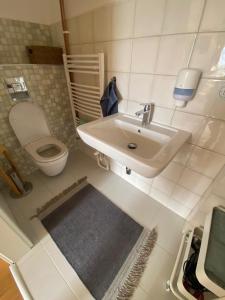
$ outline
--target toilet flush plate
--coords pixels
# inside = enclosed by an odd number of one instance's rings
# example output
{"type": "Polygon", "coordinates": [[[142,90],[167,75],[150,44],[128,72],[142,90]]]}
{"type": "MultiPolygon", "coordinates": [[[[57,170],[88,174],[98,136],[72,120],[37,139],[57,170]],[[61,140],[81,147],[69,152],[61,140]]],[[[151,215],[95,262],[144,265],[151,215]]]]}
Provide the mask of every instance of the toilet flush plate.
{"type": "Polygon", "coordinates": [[[129,115],[119,113],[112,116],[103,118],[78,126],[77,131],[81,138],[85,143],[119,162],[143,176],[151,178],[157,176],[168,164],[173,158],[182,146],[191,136],[189,132],[166,126],[153,122],[146,127],[142,127],[141,121],[138,119],[129,115]]]}

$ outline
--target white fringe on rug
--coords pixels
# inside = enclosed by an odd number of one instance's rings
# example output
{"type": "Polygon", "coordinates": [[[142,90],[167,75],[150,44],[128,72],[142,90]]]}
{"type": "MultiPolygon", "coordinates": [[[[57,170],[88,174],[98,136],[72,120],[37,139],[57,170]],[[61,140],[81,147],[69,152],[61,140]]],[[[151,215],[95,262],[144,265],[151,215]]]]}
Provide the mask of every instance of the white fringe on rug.
{"type": "Polygon", "coordinates": [[[151,231],[144,229],[136,244],[127,258],[121,269],[112,283],[110,287],[104,296],[102,300],[129,300],[133,295],[135,291],[138,286],[147,264],[150,255],[153,249],[157,239],[157,232],[155,228],[151,231]]]}

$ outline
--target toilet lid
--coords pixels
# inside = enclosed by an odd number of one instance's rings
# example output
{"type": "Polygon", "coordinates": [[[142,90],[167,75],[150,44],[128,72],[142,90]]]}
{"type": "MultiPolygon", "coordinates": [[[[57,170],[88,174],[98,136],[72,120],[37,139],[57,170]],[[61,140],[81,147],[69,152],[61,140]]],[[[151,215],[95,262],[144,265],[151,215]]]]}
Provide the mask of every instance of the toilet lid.
{"type": "Polygon", "coordinates": [[[51,135],[44,113],[41,107],[35,103],[26,101],[27,102],[22,102],[17,104],[13,106],[9,114],[9,121],[21,145],[24,146],[29,143],[37,140],[42,137],[51,135]]]}
{"type": "Polygon", "coordinates": [[[28,144],[24,147],[26,151],[30,154],[35,161],[41,163],[46,163],[54,161],[62,157],[66,154],[68,153],[67,146],[55,138],[51,136],[49,136],[40,139],[28,144]],[[52,148],[56,148],[57,152],[52,151],[52,148]]]}

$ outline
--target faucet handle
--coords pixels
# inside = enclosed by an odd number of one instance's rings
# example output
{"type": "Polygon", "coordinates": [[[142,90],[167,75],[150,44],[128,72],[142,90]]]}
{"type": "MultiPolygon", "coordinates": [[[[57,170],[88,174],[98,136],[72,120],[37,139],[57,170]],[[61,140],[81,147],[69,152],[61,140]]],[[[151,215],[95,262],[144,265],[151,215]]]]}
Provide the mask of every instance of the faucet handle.
{"type": "Polygon", "coordinates": [[[148,103],[140,103],[141,106],[144,106],[144,111],[148,111],[148,110],[152,109],[152,106],[153,108],[155,104],[152,102],[148,103]]]}

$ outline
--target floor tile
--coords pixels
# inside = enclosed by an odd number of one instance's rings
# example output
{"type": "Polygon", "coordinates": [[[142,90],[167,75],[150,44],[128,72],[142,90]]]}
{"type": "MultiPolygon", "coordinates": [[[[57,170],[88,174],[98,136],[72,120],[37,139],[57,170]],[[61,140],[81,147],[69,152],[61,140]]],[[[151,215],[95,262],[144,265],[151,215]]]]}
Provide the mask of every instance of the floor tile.
{"type": "Polygon", "coordinates": [[[51,261],[48,255],[41,245],[39,244],[32,249],[32,254],[25,256],[18,264],[19,269],[32,295],[35,300],[44,300],[48,299],[55,300],[78,300],[72,292],[57,270],[54,265],[51,261]]]}
{"type": "Polygon", "coordinates": [[[170,293],[166,291],[166,284],[167,280],[169,280],[173,266],[175,262],[175,257],[170,255],[164,250],[157,245],[156,245],[153,250],[149,258],[147,266],[140,283],[140,285],[144,290],[148,294],[152,297],[150,299],[160,300],[163,299],[167,300],[172,299],[176,299],[170,293]]]}
{"type": "Polygon", "coordinates": [[[158,236],[157,244],[159,245],[169,253],[173,255],[176,253],[180,243],[182,235],[182,231],[185,221],[185,220],[173,212],[166,208],[161,208],[158,213],[158,214],[155,215],[153,223],[156,228],[157,228],[158,236]]]}
{"type": "Polygon", "coordinates": [[[139,286],[135,291],[133,297],[132,296],[131,300],[149,300],[150,298],[148,294],[139,286]]]}
{"type": "Polygon", "coordinates": [[[47,177],[40,172],[37,172],[28,179],[32,181],[34,188],[33,193],[17,201],[14,199],[9,199],[10,204],[14,209],[15,213],[24,213],[35,237],[36,245],[19,263],[20,270],[35,299],[41,300],[47,299],[56,300],[61,299],[70,300],[74,299],[85,300],[93,299],[75,272],[68,263],[65,258],[37,219],[29,221],[29,217],[36,211],[36,209],[44,204],[57,194],[81,177],[87,176],[90,183],[137,222],[150,229],[156,226],[158,231],[158,237],[155,254],[153,252],[146,275],[150,272],[142,281],[143,286],[138,287],[132,299],[137,300],[153,299],[157,300],[164,299],[173,299],[173,297],[165,292],[165,281],[172,271],[173,258],[176,254],[180,242],[182,229],[184,224],[184,219],[180,217],[120,177],[111,172],[107,172],[99,168],[93,159],[79,151],[75,151],[70,153],[69,161],[64,171],[61,175],[54,178],[47,177]],[[157,277],[157,283],[156,288],[150,288],[157,277]],[[155,269],[153,273],[149,270],[155,269]]]}
{"type": "Polygon", "coordinates": [[[75,271],[70,265],[67,261],[66,259],[61,253],[59,249],[52,239],[51,238],[43,242],[43,246],[45,250],[48,254],[58,271],[70,287],[74,294],[76,295],[77,299],[88,300],[94,300],[94,298],[82,282],[75,271]]]}

